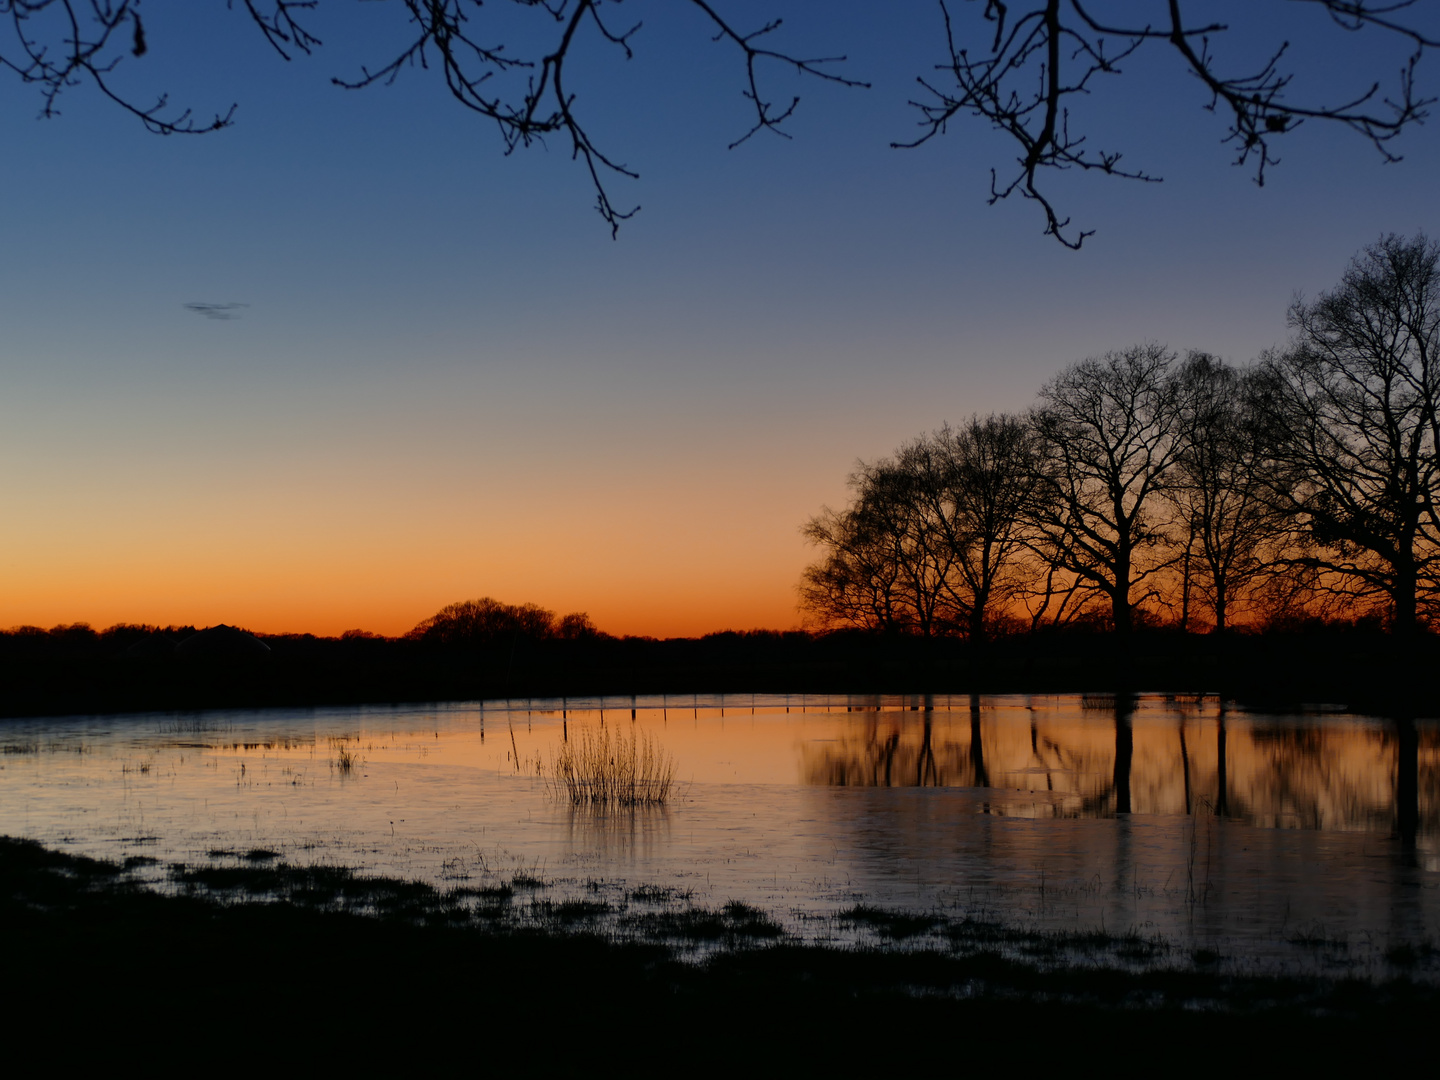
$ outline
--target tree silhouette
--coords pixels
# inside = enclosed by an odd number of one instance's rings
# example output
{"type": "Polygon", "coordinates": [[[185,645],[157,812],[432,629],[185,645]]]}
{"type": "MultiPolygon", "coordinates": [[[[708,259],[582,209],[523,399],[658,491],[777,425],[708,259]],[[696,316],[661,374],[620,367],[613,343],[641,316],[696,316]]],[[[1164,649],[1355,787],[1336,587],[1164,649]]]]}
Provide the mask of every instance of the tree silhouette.
{"type": "Polygon", "coordinates": [[[1188,628],[1188,591],[1193,581],[1210,606],[1217,631],[1225,631],[1236,600],[1273,570],[1275,563],[1274,545],[1283,534],[1286,523],[1269,498],[1264,440],[1249,397],[1250,378],[1205,353],[1192,353],[1179,369],[1180,407],[1177,415],[1179,444],[1173,478],[1167,489],[1185,534],[1187,561],[1193,557],[1194,571],[1185,576],[1181,626],[1188,628]]]}
{"type": "MultiPolygon", "coordinates": [[[[973,114],[1011,138],[1019,150],[1015,169],[1005,181],[992,169],[991,203],[1018,193],[1041,206],[1047,234],[1076,250],[1092,232],[1071,230],[1041,186],[1044,171],[1082,170],[1142,181],[1159,179],[1141,168],[1122,165],[1122,152],[1095,148],[1078,126],[1072,127],[1071,109],[1093,93],[1099,80],[1121,74],[1123,63],[1144,50],[1167,49],[1208,95],[1207,110],[1223,114],[1230,126],[1225,141],[1235,148],[1236,164],[1254,164],[1256,181],[1263,185],[1266,167],[1276,164],[1273,143],[1308,120],[1336,122],[1362,135],[1387,161],[1396,159],[1388,144],[1404,129],[1423,120],[1434,99],[1416,94],[1414,73],[1425,52],[1440,47],[1440,28],[1411,0],[1301,0],[1305,7],[1343,31],[1371,30],[1396,36],[1410,51],[1392,93],[1383,93],[1380,82],[1364,78],[1347,100],[1304,100],[1293,95],[1288,40],[1269,45],[1264,61],[1232,69],[1221,59],[1220,45],[1232,26],[1215,20],[1204,4],[1174,0],[1142,5],[1091,0],[987,0],[978,18],[994,36],[981,34],[974,24],[978,2],[967,4],[972,16],[962,28],[947,0],[941,0],[949,55],[934,77],[920,80],[926,95],[913,103],[920,112],[922,133],[907,146],[920,145],[945,132],[957,117],[973,114]]],[[[1258,44],[1259,34],[1241,32],[1244,44],[1258,44]]]]}
{"type": "MultiPolygon", "coordinates": [[[[1163,50],[1197,81],[1202,106],[1225,116],[1237,163],[1254,165],[1258,182],[1275,162],[1274,143],[1310,120],[1351,128],[1392,161],[1391,140],[1424,118],[1432,100],[1416,91],[1416,70],[1425,54],[1440,45],[1434,14],[1411,0],[1300,0],[1285,23],[1298,29],[1314,24],[1390,37],[1407,55],[1387,90],[1373,72],[1364,72],[1335,100],[1302,98],[1291,88],[1294,72],[1289,41],[1269,41],[1255,14],[1242,14],[1239,29],[1217,21],[1196,0],[1159,0],[1143,5],[1100,0],[973,0],[962,7],[940,0],[933,25],[936,39],[917,42],[916,68],[932,72],[920,79],[920,133],[893,146],[918,146],[946,133],[961,116],[975,116],[1008,137],[1019,153],[1008,180],[992,169],[991,202],[1019,193],[1042,207],[1048,234],[1076,249],[1091,232],[1072,229],[1043,186],[1046,171],[1084,170],[1148,181],[1157,177],[1124,164],[1119,150],[1093,148],[1071,109],[1138,53],[1163,50]],[[1258,51],[1267,59],[1234,68],[1226,56],[1258,51]]],[[[495,127],[507,154],[557,136],[584,166],[596,192],[597,210],[613,231],[639,208],[615,205],[607,182],[638,175],[611,151],[598,146],[578,105],[586,53],[598,47],[631,58],[642,24],[620,19],[619,0],[392,0],[389,6],[404,17],[387,52],[332,82],[349,90],[388,84],[414,69],[433,75],[461,107],[495,127]]],[[[43,116],[55,115],[61,94],[86,83],[157,134],[196,134],[221,130],[233,122],[235,106],[198,120],[189,108],[173,108],[164,92],[145,103],[117,88],[116,67],[150,54],[139,0],[0,0],[0,65],[40,91],[43,116]]],[[[855,87],[868,85],[839,66],[844,56],[815,56],[779,45],[780,17],[742,23],[738,0],[682,0],[717,43],[733,51],[750,119],[731,146],[763,131],[782,133],[800,98],[774,95],[767,81],[774,71],[855,87]]],[[[311,54],[320,47],[321,0],[227,0],[286,61],[311,54]]],[[[1329,89],[1345,74],[1328,55],[1315,61],[1329,89]]]]}
{"type": "Polygon", "coordinates": [[[1440,600],[1440,360],[1440,246],[1420,235],[1410,240],[1390,234],[1354,258],[1337,288],[1312,302],[1296,301],[1289,315],[1297,336],[1292,347],[1265,361],[1258,401],[1271,436],[1272,498],[1290,517],[1304,550],[1291,561],[1318,574],[1320,585],[1356,602],[1382,601],[1397,633],[1409,634],[1440,600]]]}
{"type": "MultiPolygon", "coordinates": [[[[920,488],[934,516],[947,522],[947,541],[955,554],[947,589],[972,641],[984,640],[997,609],[1006,605],[1024,587],[1026,575],[1020,565],[1022,517],[1037,484],[1035,439],[1029,424],[1014,415],[975,417],[957,429],[943,428],[930,440],[942,464],[936,482],[920,488]]],[[[912,444],[918,454],[926,440],[912,444]]]]}
{"type": "Polygon", "coordinates": [[[1170,373],[1175,356],[1159,344],[1146,344],[1083,361],[1056,376],[1042,390],[1033,421],[1039,442],[1040,477],[1027,513],[1032,548],[1047,564],[1073,576],[1079,587],[1100,593],[1108,600],[1114,630],[1123,634],[1132,629],[1137,587],[1173,561],[1172,542],[1163,516],[1162,499],[1178,454],[1179,386],[1170,373]]]}
{"type": "Polygon", "coordinates": [[[839,514],[826,508],[802,529],[807,538],[827,551],[824,560],[806,571],[801,590],[802,605],[823,621],[886,631],[911,630],[928,637],[941,632],[953,621],[948,583],[955,559],[952,522],[930,512],[932,501],[921,489],[938,481],[935,455],[907,446],[899,456],[868,464],[861,462],[848,482],[856,496],[850,507],[839,514]]]}
{"type": "MultiPolygon", "coordinates": [[[[800,606],[826,626],[848,626],[891,632],[908,628],[911,622],[904,609],[900,568],[892,553],[897,539],[887,534],[883,518],[875,510],[873,502],[863,510],[855,505],[838,512],[826,507],[802,527],[802,535],[826,552],[821,561],[806,568],[799,586],[800,606]]],[[[851,488],[859,490],[857,476],[851,476],[851,488]]]]}
{"type": "MultiPolygon", "coordinates": [[[[407,18],[389,52],[376,65],[362,64],[353,75],[331,79],[336,86],[353,91],[388,84],[414,69],[437,74],[454,102],[496,127],[507,154],[557,135],[568,142],[572,158],[583,162],[594,188],[599,213],[614,233],[639,207],[619,208],[611,200],[606,181],[638,174],[596,144],[578,107],[570,68],[586,47],[609,46],[628,59],[641,23],[623,25],[610,20],[621,0],[509,0],[508,4],[478,0],[392,0],[407,18]],[[513,51],[492,37],[507,34],[530,45],[525,51],[513,51]]],[[[0,18],[9,19],[9,37],[0,48],[0,64],[41,89],[43,116],[54,116],[61,93],[86,82],[157,134],[200,134],[229,127],[237,106],[198,122],[189,108],[174,109],[164,93],[146,106],[116,90],[111,76],[127,52],[136,60],[149,52],[138,0],[0,0],[0,18]]],[[[833,70],[845,57],[812,57],[768,47],[781,21],[775,18],[744,29],[729,13],[736,5],[715,0],[685,0],[714,37],[735,51],[743,71],[742,92],[750,107],[750,127],[730,145],[738,145],[760,131],[780,132],[800,100],[773,102],[764,87],[764,75],[771,66],[842,85],[866,85],[833,70]]],[[[321,0],[240,0],[240,7],[278,55],[286,61],[315,52],[323,44],[312,28],[321,0]]]]}
{"type": "Polygon", "coordinates": [[[856,498],[843,513],[827,509],[807,523],[802,532],[825,551],[824,559],[806,570],[801,587],[801,605],[823,622],[884,630],[912,630],[928,637],[961,629],[973,640],[983,640],[996,608],[1014,596],[1020,585],[1016,560],[1020,547],[1020,517],[1036,482],[1033,438],[1027,424],[1013,416],[975,417],[957,429],[947,427],[904,445],[894,457],[859,466],[849,481],[856,498]]]}
{"type": "Polygon", "coordinates": [[[517,643],[551,640],[582,640],[598,637],[600,633],[585,613],[571,613],[557,620],[554,612],[532,603],[518,605],[503,603],[488,596],[479,599],[450,604],[409,631],[406,638],[429,645],[489,648],[512,647],[517,643]]]}

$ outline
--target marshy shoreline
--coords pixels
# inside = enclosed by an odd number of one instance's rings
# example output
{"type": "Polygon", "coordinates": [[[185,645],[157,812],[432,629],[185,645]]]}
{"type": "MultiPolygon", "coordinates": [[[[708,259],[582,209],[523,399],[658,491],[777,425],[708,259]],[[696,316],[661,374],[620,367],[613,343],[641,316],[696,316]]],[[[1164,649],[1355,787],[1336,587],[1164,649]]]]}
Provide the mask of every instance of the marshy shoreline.
{"type": "Polygon", "coordinates": [[[737,902],[706,908],[669,889],[593,889],[590,899],[553,897],[542,878],[523,873],[448,889],[330,866],[295,866],[267,850],[210,852],[204,863],[161,866],[142,856],[120,864],[71,855],[24,839],[0,838],[0,903],[7,932],[2,964],[13,1020],[31,1029],[123,1034],[164,1023],[166,1042],[210,1044],[218,1030],[264,1028],[266,1043],[294,1058],[324,1059],[343,1046],[384,1057],[460,1062],[473,1054],[604,1073],[636,1071],[636,1056],[683,1054],[756,1067],[852,1065],[857,1061],[1044,1061],[1084,1069],[1097,1053],[1186,1047],[1179,1068],[1237,1060],[1244,1039],[1244,1063],[1334,1062],[1337,1054],[1370,1063],[1419,1048],[1440,1003],[1440,954],[1428,943],[1394,951],[1386,976],[1368,979],[1342,969],[1332,977],[1239,973],[1205,950],[1176,954],[1162,941],[1130,933],[1037,933],[1012,924],[854,905],[833,915],[852,934],[847,942],[801,941],[766,912],[737,902]],[[377,1023],[400,1042],[376,1040],[377,1023]]]}

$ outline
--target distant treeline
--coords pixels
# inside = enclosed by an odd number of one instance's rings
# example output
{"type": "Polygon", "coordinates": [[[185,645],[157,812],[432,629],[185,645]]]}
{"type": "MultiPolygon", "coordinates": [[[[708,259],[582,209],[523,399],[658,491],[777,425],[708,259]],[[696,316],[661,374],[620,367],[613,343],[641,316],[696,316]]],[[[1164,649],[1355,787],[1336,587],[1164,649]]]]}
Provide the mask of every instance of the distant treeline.
{"type": "Polygon", "coordinates": [[[574,698],[600,695],[673,694],[677,708],[699,693],[754,693],[819,694],[1030,693],[1139,690],[1218,693],[1254,704],[1339,703],[1368,710],[1433,711],[1429,673],[1440,666],[1440,638],[1426,635],[1402,644],[1373,624],[1313,618],[1262,633],[1195,636],[1170,628],[1136,628],[1122,643],[1084,620],[984,641],[856,629],[825,631],[725,631],[687,639],[616,637],[597,629],[583,613],[561,616],[532,604],[513,605],[486,598],[448,606],[404,635],[392,638],[353,629],[335,638],[303,634],[254,634],[232,627],[116,625],[99,632],[84,624],[0,631],[0,716],[491,699],[574,698]]]}
{"type": "Polygon", "coordinates": [[[1240,370],[1199,351],[1182,356],[1154,343],[1080,361],[1045,384],[1034,407],[1024,414],[981,417],[917,438],[886,459],[860,464],[849,480],[854,497],[842,511],[824,510],[803,528],[823,556],[803,574],[800,597],[814,624],[971,639],[1064,625],[1087,624],[1124,633],[1140,627],[1285,629],[1314,619],[1373,624],[1403,636],[1436,625],[1440,604],[1440,244],[1391,235],[1356,256],[1337,289],[1289,309],[1293,341],[1240,370]]]}

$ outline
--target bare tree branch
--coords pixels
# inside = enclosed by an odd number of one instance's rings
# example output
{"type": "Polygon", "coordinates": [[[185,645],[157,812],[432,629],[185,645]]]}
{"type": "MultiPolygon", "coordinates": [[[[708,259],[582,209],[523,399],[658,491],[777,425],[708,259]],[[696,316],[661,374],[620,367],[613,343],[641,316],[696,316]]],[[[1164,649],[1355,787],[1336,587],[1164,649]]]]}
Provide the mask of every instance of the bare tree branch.
{"type": "MultiPolygon", "coordinates": [[[[1263,185],[1267,168],[1278,163],[1273,143],[1308,120],[1331,122],[1357,132],[1388,161],[1399,160],[1388,144],[1404,130],[1423,121],[1435,99],[1416,92],[1416,70],[1426,51],[1440,47],[1440,40],[1403,16],[1418,12],[1410,0],[1376,3],[1365,0],[1297,0],[1324,12],[1335,26],[1351,32],[1369,28],[1399,37],[1413,50],[1399,73],[1394,93],[1385,96],[1377,80],[1338,103],[1300,100],[1290,91],[1294,72],[1281,66],[1291,58],[1289,42],[1280,42],[1258,68],[1236,74],[1224,71],[1214,43],[1232,29],[1220,22],[1187,22],[1181,0],[1159,0],[1156,21],[1115,23],[1093,13],[1094,0],[1030,0],[1016,13],[999,0],[987,0],[979,19],[995,26],[990,43],[976,52],[968,42],[980,33],[960,34],[948,0],[939,0],[948,57],[935,67],[953,86],[931,77],[918,80],[926,96],[911,103],[920,112],[920,135],[892,145],[912,149],[946,133],[952,120],[961,115],[978,116],[1018,144],[1017,170],[1004,182],[992,171],[990,203],[1019,194],[1041,206],[1047,233],[1074,250],[1094,231],[1073,229],[1041,187],[1043,171],[1082,170],[1149,182],[1160,179],[1143,170],[1121,166],[1119,150],[1091,150],[1083,134],[1072,134],[1071,106],[1088,95],[1097,77],[1121,74],[1120,64],[1145,47],[1168,45],[1209,94],[1205,109],[1226,114],[1231,124],[1223,141],[1237,146],[1236,165],[1254,162],[1256,182],[1263,185]]],[[[1127,16],[1137,5],[1123,4],[1127,16]]]]}

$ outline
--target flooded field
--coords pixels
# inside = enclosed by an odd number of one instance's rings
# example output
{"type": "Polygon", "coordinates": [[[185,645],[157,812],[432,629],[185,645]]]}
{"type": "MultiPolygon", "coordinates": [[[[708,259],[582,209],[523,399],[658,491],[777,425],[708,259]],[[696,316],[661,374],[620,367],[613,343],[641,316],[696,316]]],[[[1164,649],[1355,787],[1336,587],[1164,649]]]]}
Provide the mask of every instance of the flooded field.
{"type": "Polygon", "coordinates": [[[295,864],[324,863],[446,884],[528,876],[564,896],[653,888],[715,906],[734,899],[767,910],[797,935],[842,939],[834,913],[858,904],[995,919],[1032,929],[1133,934],[1258,970],[1378,971],[1400,955],[1429,955],[1440,939],[1440,728],[1433,721],[1330,714],[1279,716],[1240,713],[1213,699],[1035,697],[836,698],[734,695],[61,718],[9,721],[0,726],[0,831],[82,854],[133,862],[162,879],[168,864],[231,864],[258,850],[295,864]],[[600,810],[574,807],[553,775],[564,746],[600,729],[649,737],[673,759],[676,785],[663,807],[600,810]]]}

